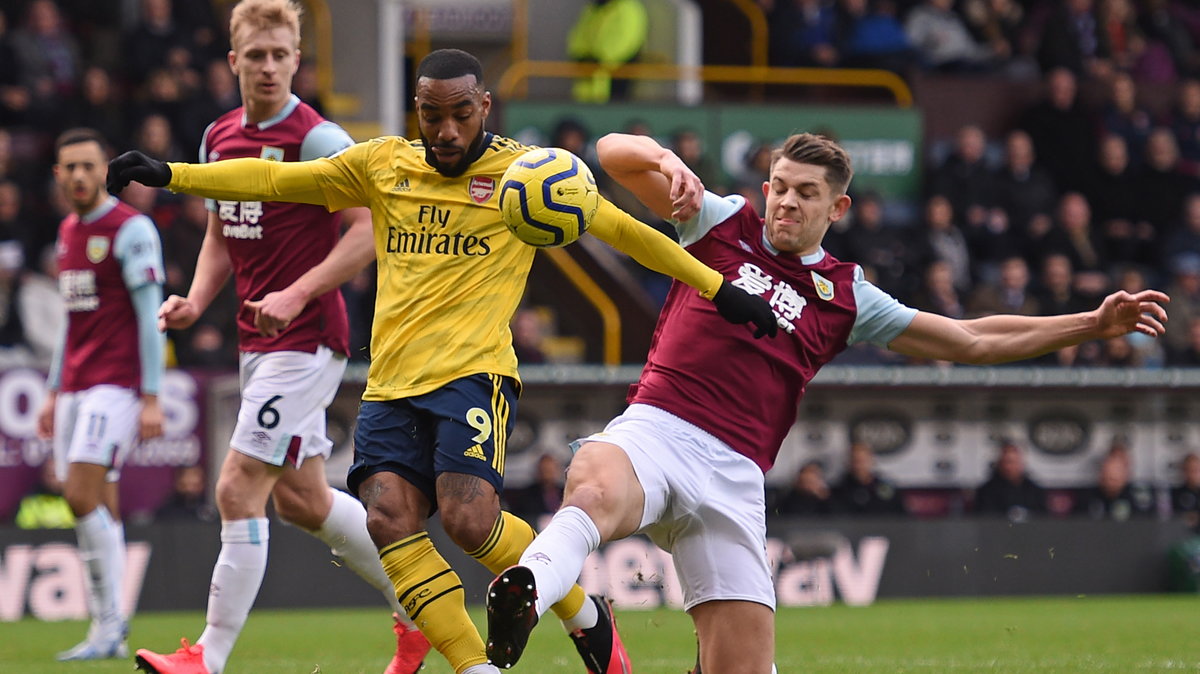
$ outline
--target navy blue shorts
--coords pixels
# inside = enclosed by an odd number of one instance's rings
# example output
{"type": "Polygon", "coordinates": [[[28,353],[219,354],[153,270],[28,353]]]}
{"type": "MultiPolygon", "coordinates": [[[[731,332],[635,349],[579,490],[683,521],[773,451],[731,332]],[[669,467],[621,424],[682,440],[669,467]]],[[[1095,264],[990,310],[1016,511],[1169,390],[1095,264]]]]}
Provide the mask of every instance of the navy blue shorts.
{"type": "Polygon", "coordinates": [[[377,472],[391,472],[399,475],[422,491],[436,510],[436,477],[445,471],[477,476],[491,483],[498,493],[502,493],[506,443],[514,425],[517,393],[513,378],[489,374],[478,374],[459,379],[423,395],[388,401],[362,401],[357,419],[354,458],[347,480],[349,489],[356,494],[363,481],[377,472]]]}

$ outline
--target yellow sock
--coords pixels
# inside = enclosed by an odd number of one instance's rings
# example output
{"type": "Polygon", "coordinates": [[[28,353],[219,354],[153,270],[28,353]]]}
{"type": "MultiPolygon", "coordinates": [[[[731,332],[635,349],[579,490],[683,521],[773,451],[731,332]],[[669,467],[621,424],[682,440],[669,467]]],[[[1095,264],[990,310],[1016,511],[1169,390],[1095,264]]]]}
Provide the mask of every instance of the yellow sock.
{"type": "MultiPolygon", "coordinates": [[[[494,574],[499,574],[510,566],[517,564],[521,555],[535,537],[535,533],[528,523],[512,514],[502,510],[485,542],[477,549],[468,553],[494,574]]],[[[582,588],[576,583],[563,599],[550,608],[562,620],[567,620],[575,616],[582,607],[587,598],[582,588]]]]}
{"type": "Polygon", "coordinates": [[[461,672],[471,666],[488,662],[483,641],[465,609],[464,594],[460,579],[434,547],[426,532],[421,532],[387,546],[380,551],[382,565],[393,584],[400,603],[413,621],[433,646],[445,657],[456,672],[461,672]]]}

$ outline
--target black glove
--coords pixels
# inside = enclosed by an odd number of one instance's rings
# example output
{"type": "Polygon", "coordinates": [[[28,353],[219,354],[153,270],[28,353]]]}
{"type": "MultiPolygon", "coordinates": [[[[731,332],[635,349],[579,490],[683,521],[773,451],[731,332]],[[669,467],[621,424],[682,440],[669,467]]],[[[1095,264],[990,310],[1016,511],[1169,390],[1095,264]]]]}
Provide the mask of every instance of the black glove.
{"type": "Polygon", "coordinates": [[[152,158],[138,151],[130,151],[122,154],[109,162],[106,187],[108,192],[115,195],[122,191],[130,182],[135,181],[151,187],[164,187],[169,184],[172,176],[172,171],[166,163],[152,158]]]}
{"type": "Polygon", "coordinates": [[[769,304],[762,297],[747,293],[725,279],[712,300],[721,316],[729,322],[734,324],[753,323],[756,329],[754,335],[756,339],[767,335],[773,337],[777,334],[778,327],[776,317],[769,304]]]}

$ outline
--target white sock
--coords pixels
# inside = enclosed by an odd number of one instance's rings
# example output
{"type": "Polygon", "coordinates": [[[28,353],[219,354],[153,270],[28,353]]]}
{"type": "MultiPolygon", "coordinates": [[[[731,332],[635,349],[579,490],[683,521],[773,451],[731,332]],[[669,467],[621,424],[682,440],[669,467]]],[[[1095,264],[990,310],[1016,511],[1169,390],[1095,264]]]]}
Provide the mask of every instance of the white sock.
{"type": "Polygon", "coordinates": [[[116,526],[105,506],[101,506],[76,521],[76,531],[80,554],[88,570],[88,602],[96,638],[111,638],[113,632],[120,629],[122,618],[119,606],[119,573],[123,573],[124,561],[123,545],[117,550],[120,540],[116,531],[116,526]]]}
{"type": "Polygon", "coordinates": [[[598,622],[599,612],[595,603],[591,597],[587,597],[580,609],[574,616],[561,622],[567,632],[572,633],[578,630],[583,630],[593,628],[598,622]]]}
{"type": "Polygon", "coordinates": [[[126,563],[126,548],[125,531],[122,520],[114,520],[112,531],[111,559],[109,563],[113,571],[113,593],[117,611],[123,624],[128,621],[132,610],[127,614],[123,605],[124,601],[123,585],[126,563]]]}
{"type": "Polygon", "coordinates": [[[500,670],[493,665],[489,664],[480,664],[469,667],[461,673],[464,674],[499,674],[500,670]]]}
{"type": "Polygon", "coordinates": [[[217,674],[221,672],[246,621],[263,579],[267,562],[269,523],[265,517],[223,522],[221,532],[222,547],[213,571],[206,618],[207,626],[196,643],[204,646],[204,662],[211,673],[217,674]]]}
{"type": "Polygon", "coordinates": [[[341,558],[349,568],[384,595],[394,613],[398,614],[405,626],[411,629],[416,628],[399,604],[393,584],[382,567],[378,551],[366,528],[366,510],[358,500],[346,493],[332,488],[332,507],[320,529],[308,532],[330,547],[333,554],[341,558]]]}
{"type": "Polygon", "coordinates": [[[519,564],[528,568],[533,572],[537,593],[536,607],[539,616],[543,615],[551,606],[563,599],[579,577],[588,554],[597,549],[600,543],[600,533],[591,518],[579,507],[569,506],[559,510],[547,526],[522,553],[519,564]]]}

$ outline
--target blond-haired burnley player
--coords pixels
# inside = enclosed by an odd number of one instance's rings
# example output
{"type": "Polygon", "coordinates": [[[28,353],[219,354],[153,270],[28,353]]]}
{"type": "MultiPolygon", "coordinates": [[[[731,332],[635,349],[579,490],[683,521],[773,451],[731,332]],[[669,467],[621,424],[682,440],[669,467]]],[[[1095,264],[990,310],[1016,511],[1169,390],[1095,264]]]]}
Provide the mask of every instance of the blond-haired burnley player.
{"type": "MultiPolygon", "coordinates": [[[[205,628],[197,643],[163,655],[143,648],[135,653],[138,667],[160,674],[210,674],[224,670],[255,600],[267,567],[270,523],[265,514],[268,497],[273,501],[277,516],[321,540],[351,569],[386,596],[394,614],[397,648],[384,674],[412,674],[419,669],[430,644],[405,619],[366,528],[366,511],[358,500],[327,485],[325,464],[333,445],[326,435],[326,410],[339,388],[350,348],[345,302],[335,286],[308,301],[288,328],[265,336],[255,329],[253,309],[244,308],[238,316],[241,402],[237,422],[215,487],[221,519],[221,548],[210,582],[205,628]]],[[[234,7],[230,21],[231,47],[229,66],[238,77],[242,105],[219,117],[204,131],[200,161],[215,162],[241,157],[261,157],[290,162],[332,155],[354,144],[344,130],[321,116],[291,93],[291,82],[299,63],[300,24],[298,7],[288,0],[245,0],[234,7]]],[[[211,202],[207,230],[187,297],[169,296],[158,311],[162,328],[185,329],[195,323],[231,275],[239,297],[250,303],[287,286],[322,261],[336,245],[343,220],[351,232],[371,231],[370,212],[362,207],[334,213],[315,205],[239,200],[211,202]]]]}
{"type": "MultiPolygon", "coordinates": [[[[357,423],[354,463],[348,481],[367,508],[369,530],[403,607],[458,674],[484,674],[498,671],[488,663],[483,642],[466,613],[460,580],[428,539],[425,520],[437,509],[449,537],[494,573],[514,564],[535,533],[525,522],[499,509],[505,442],[512,427],[519,380],[508,324],[523,292],[535,250],[510,235],[497,213],[497,184],[508,165],[528,148],[483,129],[491,104],[478,59],[460,50],[437,50],[418,66],[416,99],[421,140],[387,137],[356,145],[333,158],[289,164],[243,159],[202,166],[160,163],[137,153],[127,153],[110,165],[110,190],[131,180],[218,199],[265,199],[320,204],[332,209],[367,205],[372,211],[379,278],[368,381],[357,423]]],[[[773,334],[777,324],[767,303],[731,285],[665,237],[604,202],[589,231],[651,267],[675,276],[711,299],[723,316],[733,323],[754,322],[759,334],[773,334]]],[[[554,607],[592,674],[628,671],[630,666],[606,601],[587,597],[577,585],[554,607]]],[[[344,238],[329,258],[287,290],[256,303],[260,328],[270,331],[288,324],[300,299],[323,291],[356,269],[352,251],[370,243],[344,238]]]]}

